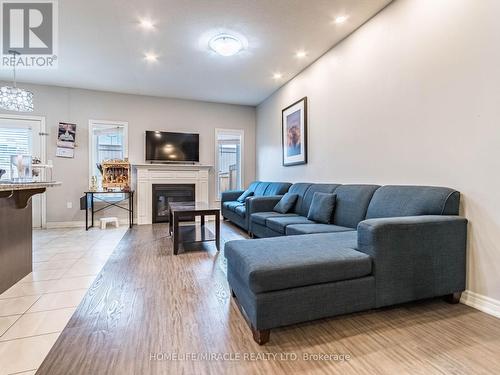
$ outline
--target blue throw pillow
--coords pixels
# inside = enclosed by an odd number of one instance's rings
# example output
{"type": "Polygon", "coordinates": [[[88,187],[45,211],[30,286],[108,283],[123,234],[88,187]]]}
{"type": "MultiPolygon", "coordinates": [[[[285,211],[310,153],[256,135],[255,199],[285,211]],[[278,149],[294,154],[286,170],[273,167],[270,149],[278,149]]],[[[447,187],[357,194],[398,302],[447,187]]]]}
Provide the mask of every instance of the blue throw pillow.
{"type": "Polygon", "coordinates": [[[237,201],[241,202],[245,202],[246,198],[247,198],[254,195],[254,192],[252,191],[247,190],[237,198],[237,201]]]}
{"type": "Polygon", "coordinates": [[[310,220],[320,223],[329,224],[330,222],[335,205],[336,199],[336,195],[334,194],[315,192],[310,207],[307,218],[310,220]]]}
{"type": "Polygon", "coordinates": [[[280,213],[285,214],[291,210],[295,204],[296,201],[299,195],[291,193],[286,193],[276,205],[273,209],[273,211],[280,213]]]}

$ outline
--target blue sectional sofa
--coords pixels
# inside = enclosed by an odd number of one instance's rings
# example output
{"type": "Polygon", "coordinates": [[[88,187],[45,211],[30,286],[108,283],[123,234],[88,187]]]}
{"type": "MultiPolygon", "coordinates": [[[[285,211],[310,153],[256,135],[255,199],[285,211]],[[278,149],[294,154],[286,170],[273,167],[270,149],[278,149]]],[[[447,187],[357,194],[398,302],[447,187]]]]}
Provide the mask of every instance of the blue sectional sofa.
{"type": "Polygon", "coordinates": [[[258,210],[250,215],[249,230],[259,237],[275,237],[227,242],[225,246],[230,287],[242,313],[249,323],[256,343],[263,344],[269,340],[270,329],[306,321],[427,298],[445,296],[450,302],[458,303],[461,292],[465,289],[467,220],[459,215],[460,193],[451,189],[439,187],[318,184],[293,184],[289,191],[299,195],[293,211],[283,216],[272,211],[277,198],[256,199],[258,210]],[[318,224],[305,218],[315,191],[336,193],[336,205],[329,224],[318,224]]]}
{"type": "Polygon", "coordinates": [[[252,211],[249,222],[249,232],[258,237],[269,237],[304,234],[341,232],[355,230],[359,222],[364,220],[368,205],[374,193],[380,186],[375,185],[349,185],[327,184],[296,183],[290,187],[289,193],[299,195],[293,211],[285,214],[278,213],[272,210],[280,198],[271,196],[266,199],[252,202],[252,211]],[[328,193],[335,193],[336,197],[335,210],[330,224],[319,224],[307,219],[307,215],[315,192],[328,193]]]}
{"type": "Polygon", "coordinates": [[[252,192],[252,195],[246,198],[245,201],[241,202],[237,200],[246,190],[230,191],[224,192],[221,195],[221,211],[222,215],[225,219],[229,220],[244,229],[248,230],[250,214],[254,212],[251,206],[249,210],[250,202],[256,198],[262,198],[266,197],[271,199],[274,201],[279,201],[283,195],[288,191],[291,185],[290,183],[276,182],[267,182],[255,181],[248,187],[247,191],[252,192]]]}

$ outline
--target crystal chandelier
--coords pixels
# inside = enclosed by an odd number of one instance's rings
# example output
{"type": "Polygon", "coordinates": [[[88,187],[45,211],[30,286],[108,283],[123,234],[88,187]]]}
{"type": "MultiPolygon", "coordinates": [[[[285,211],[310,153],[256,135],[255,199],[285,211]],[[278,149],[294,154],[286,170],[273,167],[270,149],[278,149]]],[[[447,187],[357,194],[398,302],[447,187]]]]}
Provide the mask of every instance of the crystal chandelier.
{"type": "Polygon", "coordinates": [[[31,112],[34,110],[33,101],[33,93],[27,90],[17,88],[16,81],[16,67],[15,56],[20,54],[19,52],[10,50],[9,53],[13,56],[12,61],[14,61],[13,66],[13,87],[9,86],[4,86],[0,88],[0,108],[11,111],[26,112],[31,112]]]}

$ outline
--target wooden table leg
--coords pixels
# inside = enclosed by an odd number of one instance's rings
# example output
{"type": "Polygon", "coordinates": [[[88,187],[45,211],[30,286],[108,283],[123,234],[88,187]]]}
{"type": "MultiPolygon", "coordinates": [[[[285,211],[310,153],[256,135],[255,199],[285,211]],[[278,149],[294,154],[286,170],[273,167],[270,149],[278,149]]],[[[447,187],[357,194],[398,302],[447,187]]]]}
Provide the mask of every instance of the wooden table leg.
{"type": "Polygon", "coordinates": [[[94,227],[94,195],[95,194],[91,193],[91,227],[94,227]]]}
{"type": "Polygon", "coordinates": [[[178,254],[179,246],[179,224],[178,215],[176,215],[175,213],[171,216],[173,216],[173,251],[174,255],[177,255],[178,254]]]}
{"type": "Polygon", "coordinates": [[[216,235],[216,247],[219,252],[220,250],[220,214],[216,214],[216,229],[215,227],[216,235]]]}
{"type": "Polygon", "coordinates": [[[134,207],[133,196],[134,195],[133,192],[129,192],[129,226],[130,230],[133,226],[134,207]]]}
{"type": "Polygon", "coordinates": [[[172,234],[173,217],[172,212],[169,208],[169,225],[168,229],[170,237],[172,234]]]}
{"type": "Polygon", "coordinates": [[[88,220],[88,212],[89,208],[88,205],[89,201],[88,199],[88,195],[86,192],[85,197],[85,221],[86,231],[90,230],[89,229],[88,220]]]}
{"type": "Polygon", "coordinates": [[[205,215],[200,215],[200,223],[201,227],[204,227],[205,225],[205,215]]]}

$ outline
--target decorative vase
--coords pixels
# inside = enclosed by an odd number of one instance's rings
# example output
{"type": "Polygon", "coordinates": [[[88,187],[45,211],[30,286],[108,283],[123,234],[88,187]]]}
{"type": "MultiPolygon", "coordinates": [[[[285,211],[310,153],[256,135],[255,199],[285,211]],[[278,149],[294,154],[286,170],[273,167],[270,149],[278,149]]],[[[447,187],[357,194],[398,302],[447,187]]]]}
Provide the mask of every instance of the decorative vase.
{"type": "Polygon", "coordinates": [[[30,155],[11,155],[11,180],[18,182],[28,182],[32,180],[32,159],[30,155]]]}
{"type": "Polygon", "coordinates": [[[98,187],[97,176],[92,176],[91,178],[90,191],[94,192],[98,190],[98,187]]]}

